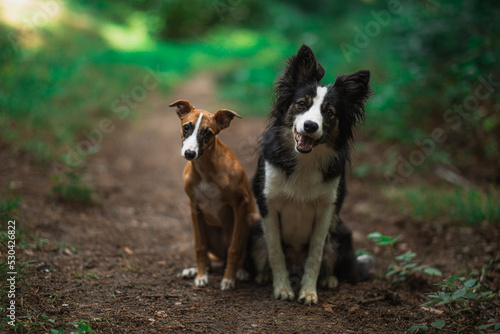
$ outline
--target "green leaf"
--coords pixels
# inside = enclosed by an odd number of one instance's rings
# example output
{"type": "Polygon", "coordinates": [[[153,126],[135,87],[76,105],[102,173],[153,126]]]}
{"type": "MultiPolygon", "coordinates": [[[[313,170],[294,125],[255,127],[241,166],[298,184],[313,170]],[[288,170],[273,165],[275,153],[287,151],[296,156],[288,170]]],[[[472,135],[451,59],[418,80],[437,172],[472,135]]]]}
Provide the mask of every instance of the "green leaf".
{"type": "Polygon", "coordinates": [[[437,329],[441,329],[445,326],[446,322],[443,320],[438,319],[438,320],[434,321],[436,322],[431,323],[431,326],[437,328],[437,329]]]}
{"type": "Polygon", "coordinates": [[[385,276],[385,277],[389,277],[396,274],[400,273],[400,270],[390,270],[392,271],[388,271],[385,276]]]}
{"type": "Polygon", "coordinates": [[[368,234],[367,238],[376,242],[377,242],[381,239],[382,235],[380,232],[375,232],[368,234]]]}
{"type": "Polygon", "coordinates": [[[423,334],[428,332],[428,328],[426,324],[419,324],[413,326],[408,330],[408,334],[423,334]]]}
{"type": "Polygon", "coordinates": [[[442,276],[442,272],[441,271],[437,269],[432,267],[428,267],[423,270],[427,275],[442,276]]]}
{"type": "MultiPolygon", "coordinates": [[[[415,272],[420,271],[428,267],[427,265],[420,265],[422,266],[418,266],[412,269],[412,272],[415,272]]],[[[438,285],[440,284],[439,282],[438,285]]]]}
{"type": "Polygon", "coordinates": [[[429,301],[422,304],[421,306],[429,306],[437,304],[439,301],[440,303],[440,299],[435,299],[430,301],[429,301]]]}
{"type": "Polygon", "coordinates": [[[468,280],[468,281],[464,283],[464,286],[468,288],[471,288],[476,284],[477,280],[475,279],[472,279],[468,280]]]}
{"type": "Polygon", "coordinates": [[[405,269],[410,269],[418,265],[416,264],[418,263],[410,263],[406,264],[402,267],[405,269]]]}
{"type": "Polygon", "coordinates": [[[432,293],[428,293],[428,297],[433,298],[439,298],[439,294],[437,293],[436,293],[430,292],[432,293]]]}
{"type": "Polygon", "coordinates": [[[478,295],[472,292],[470,292],[466,294],[466,297],[472,299],[478,299],[479,297],[478,295]]]}
{"type": "MultiPolygon", "coordinates": [[[[486,329],[488,328],[496,325],[500,327],[500,323],[493,323],[491,324],[481,325],[477,328],[482,329],[486,329]]],[[[497,329],[496,327],[495,330],[497,329]]]]}
{"type": "Polygon", "coordinates": [[[438,294],[439,298],[443,300],[447,300],[451,298],[450,295],[447,294],[442,292],[439,292],[438,294]]]}
{"type": "Polygon", "coordinates": [[[413,259],[415,256],[416,258],[416,253],[410,251],[408,252],[403,254],[395,257],[396,260],[401,261],[407,261],[413,259]]]}
{"type": "Polygon", "coordinates": [[[465,290],[467,289],[463,288],[462,289],[455,291],[452,296],[451,299],[454,300],[461,298],[465,296],[467,291],[465,290]]]}

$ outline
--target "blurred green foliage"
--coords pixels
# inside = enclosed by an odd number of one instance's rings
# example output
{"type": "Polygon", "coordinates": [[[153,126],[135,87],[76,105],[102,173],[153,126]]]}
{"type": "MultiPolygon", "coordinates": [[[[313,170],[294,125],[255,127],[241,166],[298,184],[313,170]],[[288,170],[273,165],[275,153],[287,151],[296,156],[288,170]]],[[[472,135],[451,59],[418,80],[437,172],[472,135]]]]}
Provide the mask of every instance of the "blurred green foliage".
{"type": "Polygon", "coordinates": [[[500,223],[500,191],[492,187],[487,192],[474,188],[437,189],[430,190],[421,184],[419,187],[408,188],[389,193],[388,196],[394,203],[399,204],[410,212],[415,216],[430,220],[444,221],[471,226],[478,226],[485,222],[494,225],[500,223]]]}
{"type": "MultiPolygon", "coordinates": [[[[152,68],[162,79],[157,92],[161,94],[196,72],[209,70],[217,77],[219,98],[231,101],[242,115],[264,116],[268,114],[273,80],[282,69],[284,60],[303,43],[310,45],[328,72],[323,83],[332,83],[338,74],[370,69],[375,93],[367,114],[365,133],[376,140],[403,143],[412,150],[415,141],[427,137],[437,126],[446,130],[447,138],[428,162],[451,163],[465,168],[478,163],[500,169],[499,144],[500,140],[499,85],[494,85],[487,98],[473,100],[482,78],[493,76],[493,81],[500,81],[500,64],[498,50],[500,44],[499,3],[493,0],[478,1],[426,0],[411,1],[383,0],[334,1],[236,0],[187,1],[175,0],[86,1],[68,0],[59,2],[65,9],[55,25],[40,26],[34,35],[39,45],[31,46],[21,27],[13,27],[0,23],[0,125],[3,139],[13,142],[46,161],[64,160],[65,147],[75,147],[84,137],[81,131],[93,129],[104,116],[116,123],[120,122],[113,103],[139,85],[152,68]],[[461,114],[455,111],[455,105],[466,107],[470,104],[472,109],[461,114]],[[19,37],[19,51],[13,44],[12,33],[19,37]]],[[[137,115],[145,106],[140,104],[129,111],[131,116],[137,115]]],[[[498,182],[499,175],[491,177],[498,182]]]]}

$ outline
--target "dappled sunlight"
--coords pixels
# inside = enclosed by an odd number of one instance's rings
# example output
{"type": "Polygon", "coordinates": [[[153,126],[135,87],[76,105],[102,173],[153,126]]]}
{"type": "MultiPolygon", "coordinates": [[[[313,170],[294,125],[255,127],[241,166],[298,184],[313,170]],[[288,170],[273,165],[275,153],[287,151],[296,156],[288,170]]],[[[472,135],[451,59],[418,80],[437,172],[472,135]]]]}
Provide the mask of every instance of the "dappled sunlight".
{"type": "Polygon", "coordinates": [[[65,10],[64,4],[60,1],[21,0],[0,0],[0,16],[2,21],[6,24],[19,29],[37,29],[52,24],[60,19],[65,10]]]}
{"type": "Polygon", "coordinates": [[[23,48],[37,49],[43,46],[43,41],[41,37],[37,32],[41,29],[49,29],[57,26],[61,19],[66,13],[66,9],[61,1],[56,1],[22,0],[17,1],[7,0],[0,0],[0,22],[16,30],[8,34],[8,38],[14,50],[19,50],[23,48]]]}
{"type": "Polygon", "coordinates": [[[123,51],[150,51],[155,48],[156,43],[151,37],[147,27],[147,16],[137,14],[130,17],[126,25],[121,25],[110,23],[103,24],[100,31],[105,40],[115,49],[123,51]]]}

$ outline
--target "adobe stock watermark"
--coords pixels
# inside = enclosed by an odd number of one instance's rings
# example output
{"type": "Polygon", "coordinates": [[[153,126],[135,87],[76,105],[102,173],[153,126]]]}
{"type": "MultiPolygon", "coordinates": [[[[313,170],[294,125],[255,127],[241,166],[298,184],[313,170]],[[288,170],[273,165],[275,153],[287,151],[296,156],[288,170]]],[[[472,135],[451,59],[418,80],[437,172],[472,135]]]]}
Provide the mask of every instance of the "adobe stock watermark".
{"type": "Polygon", "coordinates": [[[62,6],[60,0],[53,0],[49,1],[37,2],[38,11],[37,11],[28,18],[22,18],[23,23],[20,29],[15,32],[9,32],[7,36],[15,52],[19,52],[21,49],[20,45],[24,42],[26,42],[34,38],[37,34],[38,29],[44,26],[61,13],[62,6]]]}
{"type": "MultiPolygon", "coordinates": [[[[391,22],[394,15],[400,15],[403,11],[403,6],[400,0],[388,0],[387,4],[387,8],[379,11],[371,10],[370,14],[373,19],[368,22],[361,28],[357,25],[353,28],[355,32],[352,43],[341,42],[339,46],[342,53],[347,62],[351,63],[353,55],[357,55],[361,53],[361,51],[369,46],[372,40],[379,36],[381,33],[383,28],[387,27],[391,22]]],[[[434,0],[426,0],[426,2],[436,8],[440,6],[440,4],[434,0]]]]}
{"type": "Polygon", "coordinates": [[[487,77],[481,76],[477,77],[479,82],[476,86],[473,94],[466,97],[461,104],[455,104],[453,107],[446,110],[443,115],[443,126],[434,128],[429,137],[423,140],[415,140],[416,148],[405,158],[401,153],[397,157],[397,165],[394,172],[385,171],[384,176],[389,187],[394,190],[396,185],[404,183],[410,177],[415,173],[417,167],[423,164],[427,158],[434,153],[438,144],[443,144],[448,138],[445,129],[450,128],[457,131],[461,128],[465,120],[471,117],[472,113],[478,109],[481,101],[485,101],[491,97],[494,92],[500,85],[500,81],[494,81],[491,73],[487,77]]]}
{"type": "Polygon", "coordinates": [[[221,22],[223,22],[225,18],[226,15],[231,15],[234,19],[239,20],[240,18],[238,14],[236,8],[244,1],[242,0],[214,0],[213,2],[213,6],[221,22]]]}
{"type": "Polygon", "coordinates": [[[80,140],[74,147],[68,145],[64,150],[64,162],[54,161],[52,164],[52,168],[55,173],[62,177],[67,173],[82,166],[85,158],[89,155],[97,152],[100,145],[106,136],[112,133],[116,128],[116,122],[125,120],[129,116],[131,111],[137,108],[140,103],[146,100],[150,93],[158,87],[163,80],[159,70],[159,66],[157,66],[156,71],[146,68],[147,73],[142,79],[141,83],[134,86],[131,90],[112,101],[110,105],[111,110],[118,119],[103,118],[97,124],[97,126],[91,129],[84,129],[81,133],[85,139],[80,140]]]}

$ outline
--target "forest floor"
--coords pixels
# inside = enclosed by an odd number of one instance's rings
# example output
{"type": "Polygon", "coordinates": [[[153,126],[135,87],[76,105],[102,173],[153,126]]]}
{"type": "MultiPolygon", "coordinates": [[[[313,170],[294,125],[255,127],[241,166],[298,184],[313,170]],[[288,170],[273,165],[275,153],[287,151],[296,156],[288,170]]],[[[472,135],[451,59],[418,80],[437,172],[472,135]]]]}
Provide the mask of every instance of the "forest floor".
{"type": "MultiPolygon", "coordinates": [[[[180,155],[180,124],[174,109],[167,105],[178,99],[189,99],[199,108],[211,111],[226,107],[214,99],[214,84],[209,74],[203,74],[184,84],[171,97],[153,96],[149,107],[153,109],[134,122],[122,122],[104,139],[99,152],[89,157],[83,170],[99,192],[99,205],[70,204],[59,201],[49,194],[52,184],[46,172],[26,154],[13,153],[9,145],[0,145],[0,185],[16,184],[14,192],[20,196],[19,225],[29,225],[29,230],[48,244],[25,248],[19,256],[29,263],[25,269],[28,283],[17,287],[17,319],[21,322],[16,332],[47,333],[62,328],[66,331],[85,332],[84,322],[100,333],[204,332],[213,333],[404,333],[412,326],[444,319],[450,324],[453,316],[446,307],[424,308],[420,305],[429,300],[426,293],[439,290],[435,285],[444,278],[465,272],[465,263],[475,273],[499,251],[499,231],[488,226],[464,227],[421,220],[400,212],[381,194],[385,185],[382,178],[348,178],[348,195],[340,217],[354,232],[355,247],[368,250],[376,256],[376,272],[369,281],[354,285],[343,283],[334,291],[319,290],[319,305],[305,306],[295,302],[278,301],[271,297],[271,286],[239,281],[234,291],[221,291],[219,287],[223,272],[222,264],[216,265],[206,288],[195,288],[193,282],[179,277],[181,269],[195,265],[194,243],[187,196],[183,189],[181,175],[186,162],[180,155]],[[389,252],[366,238],[368,234],[375,231],[401,237],[395,248],[397,255],[411,250],[418,254],[414,261],[438,268],[444,277],[415,275],[402,284],[394,284],[381,278],[391,260],[389,252]]],[[[257,159],[256,143],[265,125],[265,119],[237,119],[219,136],[237,155],[251,178],[254,173],[257,159]]],[[[362,138],[358,141],[371,148],[355,155],[354,164],[372,160],[377,154],[377,145],[362,138]]],[[[497,261],[483,279],[492,288],[500,286],[500,267],[497,261]]],[[[492,305],[481,310],[482,323],[499,322],[499,312],[492,305]]],[[[459,318],[466,325],[474,321],[460,313],[459,318]]],[[[457,330],[453,325],[446,325],[451,330],[457,330]]],[[[8,331],[8,325],[0,327],[8,331]]]]}

